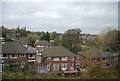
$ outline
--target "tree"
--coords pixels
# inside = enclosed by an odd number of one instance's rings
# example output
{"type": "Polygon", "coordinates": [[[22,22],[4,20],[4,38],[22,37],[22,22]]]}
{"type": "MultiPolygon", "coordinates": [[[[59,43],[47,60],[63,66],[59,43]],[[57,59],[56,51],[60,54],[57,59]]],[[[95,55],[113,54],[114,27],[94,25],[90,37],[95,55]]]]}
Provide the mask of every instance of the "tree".
{"type": "Polygon", "coordinates": [[[103,31],[103,33],[97,36],[96,42],[95,40],[97,46],[103,50],[106,51],[117,51],[120,43],[120,39],[119,34],[120,36],[120,31],[118,30],[113,29],[109,28],[107,29],[105,30],[107,31],[103,31]]]}
{"type": "Polygon", "coordinates": [[[34,33],[30,33],[27,37],[28,41],[29,44],[33,45],[35,42],[36,41],[36,37],[34,33]]]}
{"type": "Polygon", "coordinates": [[[56,33],[55,31],[51,33],[50,38],[51,39],[53,40],[57,38],[57,31],[56,33]]]}
{"type": "Polygon", "coordinates": [[[43,40],[47,40],[49,42],[50,41],[50,37],[49,32],[44,33],[46,34],[42,34],[44,35],[39,39],[43,40]]]}
{"type": "Polygon", "coordinates": [[[118,78],[118,73],[116,69],[115,70],[110,68],[101,68],[100,64],[96,64],[90,67],[89,68],[88,72],[92,79],[109,79],[112,78],[110,79],[114,78],[118,78]]]}
{"type": "Polygon", "coordinates": [[[62,36],[61,45],[67,48],[73,52],[76,53],[79,51],[80,51],[79,46],[76,46],[81,43],[80,34],[81,31],[76,29],[76,30],[71,29],[71,30],[66,31],[62,36]]]}
{"type": "Polygon", "coordinates": [[[3,69],[4,72],[9,72],[10,70],[10,68],[8,64],[4,64],[3,69]]]}
{"type": "Polygon", "coordinates": [[[7,37],[7,32],[8,34],[9,30],[3,26],[2,27],[2,37],[5,38],[7,37]]]}

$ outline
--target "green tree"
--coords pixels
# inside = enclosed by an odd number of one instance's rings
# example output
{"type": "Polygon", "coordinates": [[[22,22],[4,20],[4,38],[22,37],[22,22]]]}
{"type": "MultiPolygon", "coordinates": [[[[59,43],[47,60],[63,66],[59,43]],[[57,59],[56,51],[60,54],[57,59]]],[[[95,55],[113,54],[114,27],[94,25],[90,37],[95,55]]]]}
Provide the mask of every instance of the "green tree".
{"type": "Polygon", "coordinates": [[[9,64],[4,64],[3,69],[4,72],[9,72],[10,70],[9,64]]]}
{"type": "Polygon", "coordinates": [[[81,31],[78,32],[78,30],[74,31],[76,30],[72,31],[74,30],[70,30],[66,31],[62,36],[61,43],[61,45],[67,48],[73,52],[76,53],[79,51],[80,51],[80,47],[78,46],[77,45],[81,43],[80,33],[81,31]]]}
{"type": "Polygon", "coordinates": [[[42,34],[44,35],[39,39],[43,40],[47,40],[49,42],[50,41],[50,37],[49,32],[44,33],[46,34],[42,34]]]}
{"type": "Polygon", "coordinates": [[[2,37],[5,38],[7,37],[7,32],[8,34],[9,30],[3,26],[2,27],[2,37]]]}
{"type": "Polygon", "coordinates": [[[27,37],[28,41],[29,44],[33,45],[35,42],[36,41],[36,37],[34,33],[30,33],[27,37]]]}
{"type": "Polygon", "coordinates": [[[57,38],[57,31],[56,33],[55,31],[51,33],[50,38],[51,39],[53,40],[57,38]]]}
{"type": "Polygon", "coordinates": [[[105,30],[107,31],[103,31],[103,33],[97,36],[96,42],[95,40],[97,46],[103,50],[108,51],[117,51],[120,43],[120,39],[119,34],[120,36],[120,31],[118,30],[113,29],[109,28],[107,29],[105,30]]]}
{"type": "Polygon", "coordinates": [[[115,78],[117,79],[118,78],[118,74],[117,70],[116,70],[109,68],[101,68],[100,64],[96,64],[90,67],[89,68],[88,72],[91,77],[91,78],[96,79],[114,79],[112,78],[116,79],[115,78]]]}

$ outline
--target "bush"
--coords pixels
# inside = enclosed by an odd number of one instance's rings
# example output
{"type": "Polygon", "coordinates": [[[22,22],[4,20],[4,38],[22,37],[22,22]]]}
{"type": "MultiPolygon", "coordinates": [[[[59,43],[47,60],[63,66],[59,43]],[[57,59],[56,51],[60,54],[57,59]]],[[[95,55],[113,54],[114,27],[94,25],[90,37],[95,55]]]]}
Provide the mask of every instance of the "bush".
{"type": "Polygon", "coordinates": [[[3,71],[5,72],[9,72],[10,70],[9,64],[4,64],[3,67],[3,71]]]}

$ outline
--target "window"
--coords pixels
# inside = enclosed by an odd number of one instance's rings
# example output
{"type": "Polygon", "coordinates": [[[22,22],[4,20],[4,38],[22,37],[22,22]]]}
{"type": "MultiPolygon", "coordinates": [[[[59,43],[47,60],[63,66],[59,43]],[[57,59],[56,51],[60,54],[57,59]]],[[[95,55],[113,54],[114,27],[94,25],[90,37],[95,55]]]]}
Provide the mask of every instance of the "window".
{"type": "Polygon", "coordinates": [[[17,55],[16,54],[12,54],[11,57],[12,58],[17,58],[17,55]]]}
{"type": "Polygon", "coordinates": [[[76,67],[79,67],[81,65],[78,63],[77,62],[76,67]]]}
{"type": "Polygon", "coordinates": [[[44,47],[44,45],[38,45],[35,47],[44,47]]]}
{"type": "Polygon", "coordinates": [[[40,47],[46,47],[44,45],[40,45],[40,47]]]}
{"type": "Polygon", "coordinates": [[[61,69],[64,71],[68,70],[67,69],[67,65],[69,64],[65,63],[63,64],[61,64],[61,69]]]}
{"type": "Polygon", "coordinates": [[[21,67],[24,68],[25,64],[25,62],[21,62],[21,67]]]}
{"type": "Polygon", "coordinates": [[[65,64],[61,64],[61,68],[67,68],[67,63],[63,63],[65,64]]]}
{"type": "Polygon", "coordinates": [[[51,60],[51,57],[47,57],[47,60],[51,60]]]}
{"type": "Polygon", "coordinates": [[[50,64],[47,64],[47,70],[50,71],[50,64]]]}
{"type": "Polygon", "coordinates": [[[25,57],[25,55],[23,54],[21,54],[20,57],[25,57]]]}
{"type": "Polygon", "coordinates": [[[109,64],[106,64],[107,67],[111,67],[113,65],[109,64]]]}
{"type": "Polygon", "coordinates": [[[70,70],[74,70],[73,64],[70,64],[70,70]]]}
{"type": "Polygon", "coordinates": [[[73,64],[70,64],[70,67],[73,67],[73,64]]]}
{"type": "Polygon", "coordinates": [[[70,60],[74,60],[74,57],[70,57],[70,60]]]}
{"type": "Polygon", "coordinates": [[[44,46],[47,47],[49,46],[44,46]]]}
{"type": "Polygon", "coordinates": [[[35,55],[30,54],[29,57],[30,58],[35,58],[35,55]]]}
{"type": "Polygon", "coordinates": [[[76,62],[80,62],[80,59],[77,59],[76,62]]]}
{"type": "Polygon", "coordinates": [[[53,64],[53,71],[58,71],[59,69],[59,64],[53,64]]]}
{"type": "Polygon", "coordinates": [[[43,49],[39,49],[39,51],[43,51],[43,49]]]}
{"type": "Polygon", "coordinates": [[[62,57],[62,61],[67,61],[69,59],[66,57],[62,57]]]}
{"type": "Polygon", "coordinates": [[[55,61],[59,61],[59,57],[55,57],[54,60],[55,61]]]}
{"type": "Polygon", "coordinates": [[[5,54],[3,54],[3,58],[7,58],[7,55],[5,54]]]}
{"type": "Polygon", "coordinates": [[[118,60],[118,57],[113,57],[114,60],[118,60]]]}

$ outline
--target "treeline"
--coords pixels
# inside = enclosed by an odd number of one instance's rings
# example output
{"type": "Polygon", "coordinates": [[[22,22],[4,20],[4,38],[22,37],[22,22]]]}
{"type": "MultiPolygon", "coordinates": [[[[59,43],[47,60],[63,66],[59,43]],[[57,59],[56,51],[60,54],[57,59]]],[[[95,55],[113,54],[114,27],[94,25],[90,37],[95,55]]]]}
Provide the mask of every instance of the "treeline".
{"type": "Polygon", "coordinates": [[[120,30],[116,30],[111,28],[107,28],[107,29],[102,32],[102,33],[98,35],[95,41],[94,41],[98,48],[99,48],[105,51],[119,51],[120,49],[120,30]]]}
{"type": "MultiPolygon", "coordinates": [[[[7,39],[7,34],[11,33],[15,35],[15,37],[19,38],[22,37],[26,37],[28,39],[28,43],[32,45],[37,41],[35,40],[45,40],[49,42],[51,41],[49,40],[51,40],[55,41],[51,43],[54,45],[61,46],[67,47],[66,48],[75,53],[79,52],[80,51],[85,51],[90,49],[97,48],[101,49],[105,51],[116,51],[120,50],[120,30],[116,30],[114,29],[108,28],[100,34],[96,36],[97,37],[93,40],[90,40],[85,43],[92,46],[86,46],[86,48],[84,48],[83,49],[82,44],[84,44],[82,36],[84,34],[81,34],[81,30],[79,29],[70,29],[64,32],[63,34],[55,32],[55,31],[50,33],[48,32],[41,31],[35,32],[28,31],[27,32],[26,27],[24,27],[20,28],[19,26],[15,29],[8,29],[3,26],[2,27],[2,37],[6,39],[7,39]]],[[[90,35],[89,33],[89,37],[91,37],[94,35],[90,35]]]]}
{"type": "Polygon", "coordinates": [[[30,33],[30,31],[26,31],[26,27],[24,27],[20,28],[19,26],[15,29],[11,29],[5,28],[3,25],[2,27],[2,36],[3,38],[7,38],[7,34],[9,33],[17,35],[15,36],[18,37],[27,37],[28,33],[30,33]]]}

